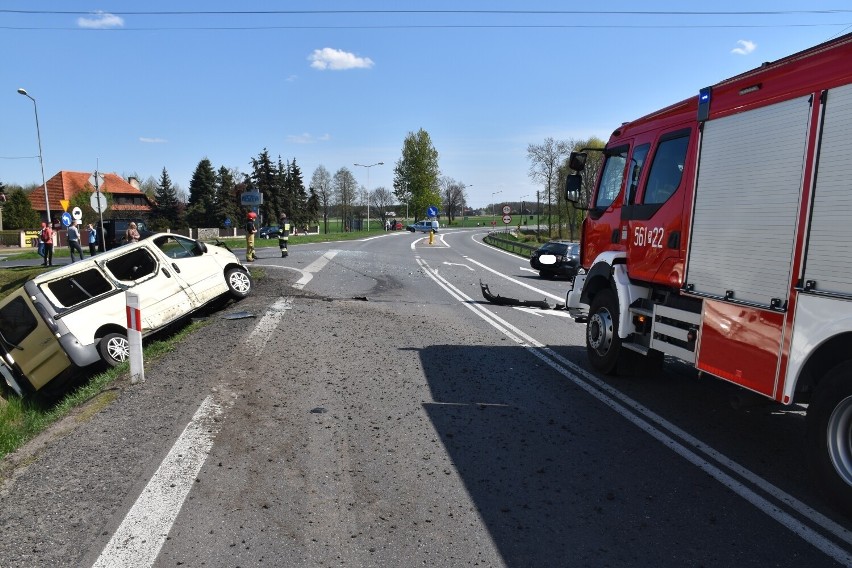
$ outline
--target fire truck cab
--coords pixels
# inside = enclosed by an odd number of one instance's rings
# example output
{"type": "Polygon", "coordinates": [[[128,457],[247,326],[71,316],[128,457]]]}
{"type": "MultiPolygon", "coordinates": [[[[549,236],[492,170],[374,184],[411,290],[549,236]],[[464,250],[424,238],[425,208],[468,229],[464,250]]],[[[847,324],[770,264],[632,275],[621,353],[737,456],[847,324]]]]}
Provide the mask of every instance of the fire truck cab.
{"type": "MultiPolygon", "coordinates": [[[[614,373],[626,349],[661,361],[665,355],[679,358],[708,373],[785,404],[808,402],[808,452],[820,483],[847,512],[852,512],[852,251],[852,88],[852,33],[705,88],[696,96],[616,128],[603,151],[603,166],[584,207],[589,208],[582,227],[581,262],[587,274],[576,276],[565,305],[577,319],[587,320],[586,348],[591,364],[602,373],[614,373]]],[[[566,181],[566,199],[579,203],[586,152],[573,153],[568,165],[577,172],[566,181]]]]}

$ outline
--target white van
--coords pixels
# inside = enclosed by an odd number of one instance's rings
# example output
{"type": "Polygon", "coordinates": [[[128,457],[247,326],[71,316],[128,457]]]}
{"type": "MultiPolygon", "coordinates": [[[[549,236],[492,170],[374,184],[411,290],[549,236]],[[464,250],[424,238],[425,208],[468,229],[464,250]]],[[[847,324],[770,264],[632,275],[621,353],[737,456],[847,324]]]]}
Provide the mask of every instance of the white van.
{"type": "Polygon", "coordinates": [[[248,295],[252,287],[250,272],[230,250],[173,234],[161,233],[39,275],[0,302],[0,371],[9,386],[19,393],[37,391],[57,377],[102,360],[113,367],[128,358],[126,302],[125,291],[132,291],[139,295],[143,336],[154,333],[221,296],[230,295],[238,299],[248,295]]]}

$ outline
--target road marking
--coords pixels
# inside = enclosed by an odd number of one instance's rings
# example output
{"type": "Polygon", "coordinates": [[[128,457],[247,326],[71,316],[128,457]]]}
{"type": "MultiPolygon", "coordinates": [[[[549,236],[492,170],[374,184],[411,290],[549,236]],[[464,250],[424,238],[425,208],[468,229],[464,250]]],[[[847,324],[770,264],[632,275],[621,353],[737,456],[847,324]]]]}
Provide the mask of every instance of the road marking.
{"type": "Polygon", "coordinates": [[[538,271],[530,268],[524,267],[519,267],[519,270],[533,273],[538,274],[538,271]]]}
{"type": "Polygon", "coordinates": [[[261,318],[255,327],[248,336],[246,342],[247,346],[254,349],[256,358],[260,356],[269,340],[277,332],[278,326],[285,312],[292,308],[292,298],[286,297],[281,297],[267,309],[266,313],[261,318]]]}
{"type": "Polygon", "coordinates": [[[799,517],[788,513],[700,455],[704,454],[823,529],[849,545],[852,545],[852,533],[812,508],[783,491],[604,382],[589,372],[539,342],[462,292],[441,276],[424,261],[418,258],[418,262],[430,278],[479,317],[586,392],[652,437],[712,477],[771,518],[822,552],[843,565],[852,566],[852,554],[802,522],[799,517]]]}
{"type": "Polygon", "coordinates": [[[464,256],[465,259],[509,281],[531,290],[538,292],[558,301],[558,302],[562,303],[566,300],[564,296],[558,296],[537,288],[526,283],[503,274],[467,256],[464,256]]]}
{"type": "Polygon", "coordinates": [[[475,271],[473,268],[465,264],[461,263],[453,263],[445,261],[443,263],[444,265],[455,266],[459,266],[464,267],[471,271],[475,271]]]}
{"type": "Polygon", "coordinates": [[[567,311],[563,310],[550,310],[537,308],[533,308],[522,306],[513,306],[514,310],[522,311],[534,315],[541,317],[548,315],[565,318],[571,318],[572,316],[567,311]]]}
{"type": "Polygon", "coordinates": [[[313,279],[313,274],[319,271],[326,266],[326,264],[338,254],[339,250],[329,250],[316,260],[302,270],[303,275],[297,282],[293,284],[293,288],[302,289],[313,279]]]}
{"type": "Polygon", "coordinates": [[[94,564],[92,568],[147,568],[153,565],[196,478],[202,467],[211,448],[219,426],[215,420],[223,411],[211,395],[205,398],[189,423],[138,498],[94,564]]]}

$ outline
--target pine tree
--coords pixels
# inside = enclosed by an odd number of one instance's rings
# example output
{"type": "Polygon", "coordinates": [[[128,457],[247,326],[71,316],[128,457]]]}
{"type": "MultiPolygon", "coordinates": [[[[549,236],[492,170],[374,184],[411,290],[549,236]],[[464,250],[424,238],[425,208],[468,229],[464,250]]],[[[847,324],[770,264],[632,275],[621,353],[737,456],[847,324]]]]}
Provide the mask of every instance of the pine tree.
{"type": "Polygon", "coordinates": [[[32,204],[26,194],[22,189],[18,188],[11,191],[7,194],[7,200],[3,208],[3,226],[5,230],[16,230],[35,229],[39,227],[40,219],[39,213],[33,209],[32,204]]]}
{"type": "Polygon", "coordinates": [[[270,159],[268,151],[265,147],[257,159],[252,158],[252,172],[250,176],[253,188],[251,189],[260,191],[263,196],[263,204],[260,206],[261,216],[264,222],[271,220],[275,221],[279,212],[278,193],[278,179],[277,171],[270,159]]]}
{"type": "Polygon", "coordinates": [[[198,164],[190,182],[189,193],[189,200],[187,212],[187,222],[193,227],[218,227],[220,222],[217,218],[215,206],[216,198],[216,174],[209,159],[204,158],[198,164]]]}
{"type": "Polygon", "coordinates": [[[158,229],[175,228],[180,225],[180,206],[176,191],[173,186],[165,167],[164,166],[155,195],[156,203],[155,218],[152,222],[152,226],[158,229]]]}
{"type": "Polygon", "coordinates": [[[232,172],[223,166],[218,170],[217,179],[216,204],[216,212],[217,226],[224,227],[224,223],[225,219],[231,219],[231,226],[239,225],[241,218],[237,205],[235,182],[232,172]]]}

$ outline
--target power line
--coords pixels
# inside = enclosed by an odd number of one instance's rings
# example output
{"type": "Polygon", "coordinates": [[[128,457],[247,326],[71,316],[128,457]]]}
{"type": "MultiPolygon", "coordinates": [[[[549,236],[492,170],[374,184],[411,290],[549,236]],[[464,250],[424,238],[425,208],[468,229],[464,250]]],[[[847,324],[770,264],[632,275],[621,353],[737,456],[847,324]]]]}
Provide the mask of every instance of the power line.
{"type": "Polygon", "coordinates": [[[670,16],[685,15],[774,15],[826,14],[851,13],[849,9],[800,10],[725,11],[660,11],[608,10],[424,10],[420,9],[416,10],[251,10],[217,11],[132,11],[117,12],[95,11],[24,10],[0,9],[0,13],[8,13],[42,15],[86,15],[109,14],[122,16],[129,15],[293,15],[309,14],[313,15],[394,14],[451,14],[562,15],[662,15],[670,16]]]}

